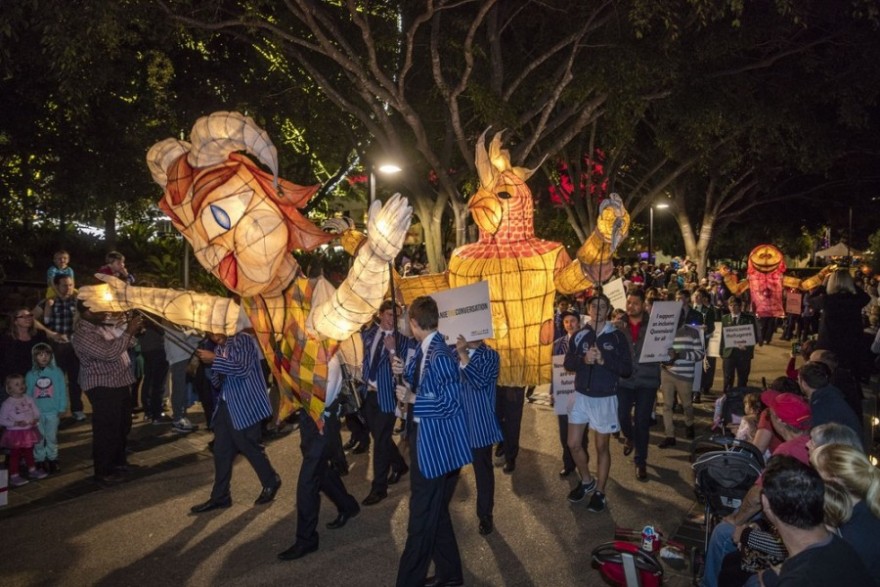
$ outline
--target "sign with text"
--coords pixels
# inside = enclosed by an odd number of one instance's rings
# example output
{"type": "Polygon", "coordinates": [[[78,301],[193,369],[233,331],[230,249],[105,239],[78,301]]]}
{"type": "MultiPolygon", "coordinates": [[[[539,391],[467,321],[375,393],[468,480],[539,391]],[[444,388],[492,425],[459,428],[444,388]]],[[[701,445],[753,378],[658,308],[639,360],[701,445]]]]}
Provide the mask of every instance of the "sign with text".
{"type": "Polygon", "coordinates": [[[678,301],[654,301],[652,308],[641,354],[639,358],[640,363],[662,362],[669,359],[669,350],[673,343],[680,315],[682,311],[682,303],[678,301]]]}
{"type": "Polygon", "coordinates": [[[454,344],[460,334],[468,341],[494,338],[489,293],[489,286],[487,280],[481,282],[437,292],[430,296],[437,302],[439,313],[439,322],[438,329],[444,336],[447,344],[454,344]]]}
{"type": "Polygon", "coordinates": [[[723,330],[724,343],[725,347],[755,346],[756,342],[755,327],[750,324],[724,327],[723,330]]]}
{"type": "Polygon", "coordinates": [[[715,329],[708,339],[707,350],[707,355],[710,357],[720,357],[721,353],[720,349],[721,345],[722,329],[722,322],[715,322],[715,329]]]}
{"type": "Polygon", "coordinates": [[[785,312],[796,315],[801,315],[802,311],[803,294],[799,292],[789,291],[786,296],[785,305],[785,312]]]}
{"type": "Polygon", "coordinates": [[[603,287],[603,292],[609,299],[613,308],[626,310],[626,292],[622,278],[618,278],[607,283],[603,287]]]}
{"type": "Polygon", "coordinates": [[[574,403],[575,393],[575,385],[574,387],[575,373],[564,370],[563,364],[565,355],[552,355],[552,392],[554,399],[554,412],[558,415],[567,415],[570,411],[574,403]]]}

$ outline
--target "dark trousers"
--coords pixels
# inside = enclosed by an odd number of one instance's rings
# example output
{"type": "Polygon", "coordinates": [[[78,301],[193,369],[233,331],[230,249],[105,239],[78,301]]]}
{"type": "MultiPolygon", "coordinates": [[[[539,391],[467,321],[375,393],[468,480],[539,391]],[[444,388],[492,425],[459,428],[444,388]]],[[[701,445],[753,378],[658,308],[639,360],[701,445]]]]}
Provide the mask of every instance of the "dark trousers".
{"type": "Polygon", "coordinates": [[[650,432],[650,418],[656,397],[657,390],[653,388],[645,388],[633,389],[618,387],[618,415],[622,434],[633,443],[635,451],[634,463],[643,466],[647,464],[648,451],[650,432]]]}
{"type": "Polygon", "coordinates": [[[126,438],[131,426],[131,405],[130,386],[116,388],[98,387],[87,390],[86,394],[92,406],[92,433],[94,472],[96,476],[106,476],[112,474],[118,466],[126,465],[126,438]]]}
{"type": "Polygon", "coordinates": [[[769,344],[772,340],[773,335],[776,329],[777,323],[777,317],[762,317],[758,319],[759,343],[769,344]]]}
{"type": "Polygon", "coordinates": [[[206,420],[206,426],[209,430],[213,428],[213,418],[215,407],[215,400],[217,395],[213,387],[206,371],[206,366],[201,363],[197,369],[193,384],[203,409],[206,420]]]}
{"type": "Polygon", "coordinates": [[[68,391],[71,412],[83,412],[82,391],[78,381],[80,367],[79,360],[74,351],[71,343],[53,343],[53,352],[56,363],[60,369],[64,372],[67,378],[68,391]]]}
{"type": "Polygon", "coordinates": [[[743,387],[747,386],[751,367],[751,358],[735,349],[729,358],[724,358],[722,362],[723,372],[724,392],[728,391],[734,385],[734,376],[736,379],[736,387],[743,387]]]}
{"type": "Polygon", "coordinates": [[[515,461],[518,455],[521,425],[525,396],[525,387],[498,386],[496,397],[496,411],[502,431],[503,440],[504,458],[506,462],[515,461]]]}
{"type": "Polygon", "coordinates": [[[366,447],[370,447],[370,431],[365,421],[362,408],[358,414],[350,414],[345,417],[346,426],[351,433],[350,439],[366,447]]]}
{"type": "Polygon", "coordinates": [[[144,375],[141,390],[141,402],[147,416],[153,419],[159,418],[162,414],[162,402],[165,391],[166,379],[168,371],[168,366],[164,350],[157,349],[142,353],[144,364],[144,375]]]}
{"type": "MultiPolygon", "coordinates": [[[[567,470],[573,470],[577,467],[567,443],[568,433],[568,419],[567,415],[557,415],[559,427],[559,436],[563,452],[563,467],[567,470]]],[[[585,451],[588,449],[588,427],[585,427],[582,441],[582,445],[585,451]]]]}
{"type": "Polygon", "coordinates": [[[494,468],[492,460],[493,447],[489,445],[481,448],[472,448],[473,462],[477,493],[476,510],[478,518],[492,518],[494,507],[494,493],[495,487],[494,468]]]}
{"type": "Polygon", "coordinates": [[[226,402],[221,400],[214,420],[214,447],[213,452],[215,468],[215,478],[211,496],[213,501],[222,501],[229,498],[233,463],[236,455],[240,453],[248,460],[264,488],[272,486],[276,484],[276,473],[264,451],[261,441],[261,426],[259,421],[237,431],[233,425],[226,402]]]}
{"type": "Polygon", "coordinates": [[[706,393],[710,391],[712,388],[717,367],[717,357],[707,357],[703,362],[703,373],[701,381],[701,386],[702,392],[706,393]]]}
{"type": "Polygon", "coordinates": [[[376,392],[368,392],[364,400],[363,410],[373,441],[373,478],[371,492],[387,492],[389,470],[400,471],[406,468],[406,463],[393,439],[393,431],[396,420],[394,413],[389,414],[382,411],[378,402],[378,396],[376,392]]]}
{"type": "Polygon", "coordinates": [[[305,546],[317,546],[319,539],[317,528],[321,500],[320,493],[324,493],[336,507],[339,513],[354,514],[359,508],[357,501],[347,490],[338,472],[330,466],[331,444],[328,439],[334,436],[339,437],[339,422],[336,416],[326,417],[322,433],[306,410],[300,410],[300,420],[301,450],[303,458],[296,489],[297,499],[296,507],[297,513],[296,543],[305,546]]]}
{"type": "Polygon", "coordinates": [[[418,426],[414,425],[410,433],[411,453],[411,487],[410,508],[407,532],[407,540],[400,561],[396,583],[396,587],[419,587],[424,584],[431,559],[435,564],[435,576],[440,580],[460,578],[463,574],[461,560],[448,507],[459,478],[460,469],[433,479],[427,479],[421,474],[417,456],[418,426]]]}

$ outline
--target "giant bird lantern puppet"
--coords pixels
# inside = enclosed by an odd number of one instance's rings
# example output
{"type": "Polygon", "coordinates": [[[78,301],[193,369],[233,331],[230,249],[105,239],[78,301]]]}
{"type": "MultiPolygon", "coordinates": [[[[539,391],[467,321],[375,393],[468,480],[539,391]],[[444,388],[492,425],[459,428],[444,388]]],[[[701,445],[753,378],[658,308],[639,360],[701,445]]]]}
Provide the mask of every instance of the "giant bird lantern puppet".
{"type": "Polygon", "coordinates": [[[449,287],[457,287],[488,280],[495,338],[488,341],[500,354],[501,362],[499,385],[515,387],[541,384],[551,381],[552,320],[555,293],[570,294],[580,292],[610,277],[613,269],[612,255],[628,232],[630,219],[619,196],[615,193],[601,203],[596,229],[577,251],[577,259],[572,261],[561,243],[544,240],[535,236],[533,220],[533,196],[525,182],[535,171],[512,166],[508,150],[501,149],[501,132],[495,135],[487,151],[484,132],[476,148],[475,162],[481,186],[467,204],[479,231],[479,241],[456,248],[452,253],[447,274],[402,278],[400,288],[405,301],[449,287]]]}
{"type": "Polygon", "coordinates": [[[802,280],[791,276],[785,276],[786,267],[783,254],[780,249],[770,244],[762,244],[755,247],[748,256],[747,280],[739,281],[728,268],[723,267],[721,272],[726,287],[735,295],[740,295],[749,289],[756,316],[763,318],[777,317],[785,315],[783,303],[783,288],[798,289],[808,291],[822,284],[824,278],[831,269],[825,268],[815,275],[802,280]]]}
{"type": "Polygon", "coordinates": [[[339,370],[337,355],[341,341],[346,340],[374,316],[387,291],[390,278],[387,266],[399,251],[410,223],[411,211],[406,199],[396,195],[383,206],[375,202],[369,211],[368,236],[358,250],[348,276],[336,291],[324,278],[308,279],[290,253],[296,249],[310,250],[333,239],[298,212],[320,186],[303,187],[278,178],[277,152],[267,134],[250,118],[234,112],[218,112],[199,119],[192,129],[191,142],[166,138],[148,151],[147,161],[154,180],[165,190],[159,205],[192,246],[197,260],[242,300],[240,304],[232,299],[178,290],[135,287],[108,276],[99,276],[106,284],[82,288],[80,296],[92,310],[116,312],[139,308],[184,327],[232,335],[248,317],[282,393],[279,419],[302,406],[321,427],[327,383],[339,370]],[[272,173],[265,172],[250,157],[265,165],[272,173]]]}

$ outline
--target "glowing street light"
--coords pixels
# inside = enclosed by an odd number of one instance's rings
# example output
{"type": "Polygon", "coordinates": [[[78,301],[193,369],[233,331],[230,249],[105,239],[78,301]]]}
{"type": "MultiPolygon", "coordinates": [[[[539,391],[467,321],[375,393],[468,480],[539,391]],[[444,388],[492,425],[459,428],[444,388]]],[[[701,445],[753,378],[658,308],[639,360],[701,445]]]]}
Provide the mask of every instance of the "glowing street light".
{"type": "Polygon", "coordinates": [[[385,162],[376,166],[370,165],[369,178],[369,183],[370,205],[376,200],[376,184],[375,171],[387,175],[392,175],[401,172],[402,168],[398,165],[392,162],[385,162]]]}
{"type": "Polygon", "coordinates": [[[653,250],[653,233],[654,211],[655,208],[660,209],[664,209],[669,208],[669,203],[662,203],[652,204],[649,209],[649,228],[648,253],[648,265],[654,265],[653,250]]]}

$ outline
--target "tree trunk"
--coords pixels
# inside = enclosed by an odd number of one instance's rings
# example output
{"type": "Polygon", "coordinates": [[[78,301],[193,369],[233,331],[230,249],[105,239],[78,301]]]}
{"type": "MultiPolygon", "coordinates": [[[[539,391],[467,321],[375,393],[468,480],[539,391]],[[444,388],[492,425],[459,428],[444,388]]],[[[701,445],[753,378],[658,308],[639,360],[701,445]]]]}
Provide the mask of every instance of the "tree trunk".
{"type": "Polygon", "coordinates": [[[106,207],[103,212],[103,217],[105,233],[105,244],[108,250],[116,249],[117,241],[116,211],[114,207],[106,207]]]}

